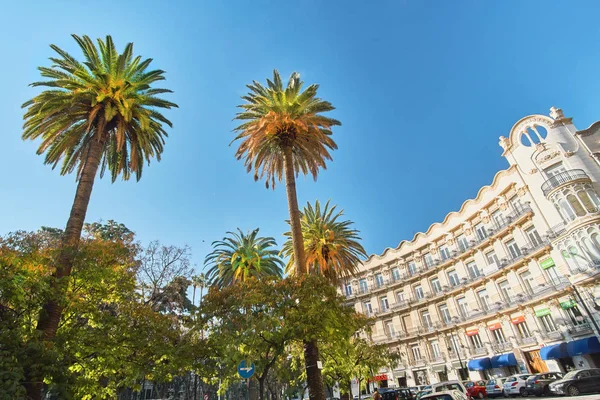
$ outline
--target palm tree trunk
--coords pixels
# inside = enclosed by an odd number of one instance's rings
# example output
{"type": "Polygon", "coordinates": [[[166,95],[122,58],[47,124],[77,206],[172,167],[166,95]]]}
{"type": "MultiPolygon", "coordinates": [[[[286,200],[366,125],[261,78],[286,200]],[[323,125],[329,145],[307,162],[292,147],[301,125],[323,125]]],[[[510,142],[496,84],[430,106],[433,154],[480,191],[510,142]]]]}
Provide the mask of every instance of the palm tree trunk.
{"type": "Polygon", "coordinates": [[[307,382],[309,390],[309,400],[325,400],[325,393],[321,371],[318,367],[319,353],[316,340],[304,342],[304,353],[307,377],[307,382]]]}
{"type": "Polygon", "coordinates": [[[297,274],[300,275],[307,273],[305,257],[303,236],[302,234],[300,218],[300,214],[297,197],[296,188],[292,149],[289,146],[284,149],[284,168],[287,198],[290,217],[290,222],[292,237],[292,241],[297,274]]]}
{"type": "MultiPolygon", "coordinates": [[[[61,247],[56,263],[56,270],[53,275],[51,296],[47,299],[40,312],[36,329],[40,331],[43,341],[50,341],[55,337],[61,317],[63,309],[62,299],[66,291],[67,285],[66,278],[70,275],[78,248],[85,218],[92,191],[95,178],[101,159],[102,151],[104,144],[104,135],[100,138],[92,138],[88,154],[77,187],[74,201],[62,240],[61,247]]],[[[37,376],[29,371],[25,385],[27,394],[31,400],[40,400],[43,385],[41,376],[37,376]]]]}

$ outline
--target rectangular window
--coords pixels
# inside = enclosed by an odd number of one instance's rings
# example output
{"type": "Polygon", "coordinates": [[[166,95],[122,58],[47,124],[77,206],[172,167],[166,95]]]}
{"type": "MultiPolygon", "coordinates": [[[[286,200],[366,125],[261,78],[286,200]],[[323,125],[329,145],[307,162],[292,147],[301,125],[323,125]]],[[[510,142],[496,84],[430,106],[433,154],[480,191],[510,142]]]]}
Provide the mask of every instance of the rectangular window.
{"type": "Polygon", "coordinates": [[[384,296],[380,298],[380,301],[381,311],[384,312],[388,310],[389,310],[389,305],[387,296],[384,296]]]}
{"type": "Polygon", "coordinates": [[[345,286],[345,290],[346,296],[351,296],[352,294],[352,285],[350,284],[346,284],[345,286]]]}
{"type": "Polygon", "coordinates": [[[433,266],[433,259],[430,253],[426,253],[423,258],[423,261],[427,269],[433,266]]]}
{"type": "Polygon", "coordinates": [[[464,234],[460,234],[456,239],[458,246],[459,250],[462,252],[464,252],[469,246],[468,247],[468,242],[464,234]]]}
{"type": "Polygon", "coordinates": [[[457,338],[453,333],[448,339],[450,344],[451,344],[451,348],[454,353],[459,353],[459,349],[461,348],[461,344],[459,342],[457,338]]]}
{"type": "Polygon", "coordinates": [[[411,276],[415,275],[417,272],[417,267],[415,262],[413,261],[409,261],[408,264],[408,271],[411,276]]]}
{"type": "Polygon", "coordinates": [[[551,283],[556,284],[560,282],[561,278],[557,270],[556,266],[551,266],[553,267],[546,268],[545,271],[551,283]]]}
{"type": "Polygon", "coordinates": [[[438,278],[432,278],[430,282],[433,292],[437,294],[438,293],[442,291],[442,288],[440,282],[438,278]]]}
{"type": "Polygon", "coordinates": [[[565,310],[566,312],[569,316],[574,325],[581,325],[585,323],[585,319],[579,309],[577,305],[573,305],[575,306],[570,307],[565,310]]]}
{"type": "Polygon", "coordinates": [[[450,258],[450,252],[447,246],[445,245],[441,246],[440,245],[439,251],[441,258],[441,260],[446,260],[450,258]]]}
{"type": "Polygon", "coordinates": [[[563,172],[566,172],[566,169],[561,162],[558,163],[553,165],[549,167],[544,169],[544,171],[547,177],[550,178],[559,174],[563,172]]]}
{"type": "Polygon", "coordinates": [[[422,322],[424,327],[429,328],[433,326],[431,318],[429,311],[422,311],[421,314],[422,322]]]}
{"type": "Polygon", "coordinates": [[[438,307],[441,319],[445,324],[450,324],[452,319],[447,306],[446,304],[443,304],[438,307]]]}
{"type": "Polygon", "coordinates": [[[440,348],[439,341],[437,340],[432,340],[431,342],[430,340],[430,345],[432,356],[436,358],[441,357],[442,353],[440,348]]]}
{"type": "Polygon", "coordinates": [[[364,279],[360,279],[359,284],[360,289],[360,293],[365,293],[368,291],[368,287],[367,280],[363,278],[364,279]]]}
{"type": "Polygon", "coordinates": [[[481,306],[483,310],[484,311],[488,311],[490,308],[490,299],[489,297],[486,289],[483,289],[479,291],[478,290],[477,294],[481,306]]]}
{"type": "Polygon", "coordinates": [[[421,360],[422,358],[419,346],[412,346],[411,349],[413,357],[415,361],[421,360]]]}
{"type": "Polygon", "coordinates": [[[472,262],[468,262],[466,265],[467,270],[471,279],[474,279],[482,275],[475,261],[470,261],[472,262]]]}
{"type": "Polygon", "coordinates": [[[466,298],[462,297],[463,298],[458,298],[457,301],[458,309],[462,317],[465,318],[468,316],[470,311],[467,302],[466,298]]]}
{"type": "Polygon", "coordinates": [[[506,343],[506,339],[504,335],[503,330],[501,327],[500,329],[496,329],[492,331],[493,336],[495,341],[499,344],[503,344],[506,343]]]}
{"type": "Polygon", "coordinates": [[[492,218],[498,228],[500,228],[504,226],[505,224],[505,219],[502,212],[500,210],[496,210],[493,214],[492,212],[492,218]]]}
{"type": "Polygon", "coordinates": [[[373,313],[371,304],[370,302],[367,302],[363,303],[363,312],[368,315],[371,315],[373,313]]]}
{"type": "Polygon", "coordinates": [[[534,279],[529,271],[525,271],[519,275],[525,291],[530,295],[534,293],[535,282],[534,279]]]}
{"type": "Polygon", "coordinates": [[[454,270],[450,270],[447,272],[448,280],[448,281],[451,287],[454,287],[459,285],[460,283],[460,279],[456,271],[454,270]]]}
{"type": "Polygon", "coordinates": [[[510,241],[505,242],[505,244],[511,257],[511,258],[515,259],[521,256],[521,251],[519,247],[516,243],[514,239],[508,240],[510,241]]]}
{"type": "Polygon", "coordinates": [[[394,326],[392,320],[388,320],[384,322],[384,327],[385,333],[387,336],[392,337],[395,335],[395,331],[394,326]]]}
{"type": "Polygon", "coordinates": [[[469,339],[471,343],[474,348],[483,348],[484,346],[479,334],[478,333],[469,336],[469,339]]]}
{"type": "Polygon", "coordinates": [[[396,299],[398,303],[402,303],[405,299],[405,296],[404,291],[401,290],[396,292],[396,299]]]}
{"type": "Polygon", "coordinates": [[[420,300],[424,298],[424,293],[422,287],[419,285],[418,285],[414,287],[414,290],[416,299],[420,300]]]}
{"type": "Polygon", "coordinates": [[[483,240],[488,237],[487,231],[483,223],[480,223],[475,226],[476,233],[479,240],[483,240]]]}
{"type": "Polygon", "coordinates": [[[403,327],[404,332],[409,332],[412,328],[412,320],[409,314],[404,316],[403,315],[401,319],[402,325],[402,329],[403,327]]]}
{"type": "Polygon", "coordinates": [[[539,318],[544,328],[547,332],[553,332],[557,330],[557,328],[551,315],[547,314],[540,317],[539,318]]]}
{"type": "Polygon", "coordinates": [[[396,282],[400,280],[400,270],[396,267],[392,269],[392,278],[394,282],[396,282]]]}
{"type": "Polygon", "coordinates": [[[499,291],[501,295],[501,296],[505,302],[510,303],[513,299],[514,301],[513,294],[513,293],[509,283],[506,279],[505,281],[499,282],[498,285],[499,291]]]}
{"type": "Polygon", "coordinates": [[[520,200],[517,195],[514,195],[509,201],[509,203],[514,211],[520,211],[524,208],[520,200]]]}
{"type": "Polygon", "coordinates": [[[531,334],[529,330],[526,322],[520,322],[522,323],[515,324],[515,326],[521,337],[522,338],[527,338],[531,337],[531,334]]]}
{"type": "Polygon", "coordinates": [[[529,240],[534,247],[541,245],[542,241],[542,239],[535,227],[531,227],[525,230],[526,234],[529,239],[529,240]]]}
{"type": "Polygon", "coordinates": [[[375,276],[377,286],[379,287],[383,286],[384,282],[383,275],[381,273],[377,273],[375,276]]]}
{"type": "Polygon", "coordinates": [[[499,266],[499,260],[494,250],[492,250],[485,253],[486,260],[489,266],[490,265],[494,265],[499,266]]]}

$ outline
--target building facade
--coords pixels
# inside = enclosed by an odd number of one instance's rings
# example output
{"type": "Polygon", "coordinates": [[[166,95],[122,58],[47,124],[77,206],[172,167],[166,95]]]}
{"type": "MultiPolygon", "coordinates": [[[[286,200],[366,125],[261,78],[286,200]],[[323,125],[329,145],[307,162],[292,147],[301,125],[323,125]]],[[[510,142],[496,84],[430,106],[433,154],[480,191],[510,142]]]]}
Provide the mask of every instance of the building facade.
{"type": "Polygon", "coordinates": [[[375,318],[370,337],[376,343],[385,343],[402,354],[402,362],[394,368],[378,371],[387,378],[382,385],[395,386],[424,385],[450,379],[484,379],[521,372],[563,371],[590,366],[600,367],[600,345],[597,340],[600,301],[600,121],[579,132],[560,109],[552,107],[550,116],[534,115],[523,118],[514,125],[508,137],[501,137],[499,143],[510,166],[496,174],[491,185],[482,187],[475,199],[466,200],[459,211],[449,213],[443,222],[431,225],[428,230],[379,255],[372,255],[359,266],[359,273],[345,283],[341,289],[355,309],[375,318]]]}

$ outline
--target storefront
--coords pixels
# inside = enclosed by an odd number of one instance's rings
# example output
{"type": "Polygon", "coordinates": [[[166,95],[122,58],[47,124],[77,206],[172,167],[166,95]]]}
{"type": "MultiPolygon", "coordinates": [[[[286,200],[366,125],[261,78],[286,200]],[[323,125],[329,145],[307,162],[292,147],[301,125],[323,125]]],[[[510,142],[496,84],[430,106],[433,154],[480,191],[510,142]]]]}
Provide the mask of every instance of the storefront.
{"type": "Polygon", "coordinates": [[[483,379],[487,380],[490,376],[489,371],[492,367],[490,358],[486,357],[484,358],[469,360],[467,366],[469,371],[477,371],[480,375],[479,379],[483,379]]]}
{"type": "Polygon", "coordinates": [[[445,364],[442,364],[438,365],[433,365],[432,367],[432,371],[435,377],[437,378],[438,382],[441,382],[448,381],[448,374],[447,369],[445,364]]]}
{"type": "Polygon", "coordinates": [[[600,367],[600,342],[596,336],[590,337],[573,341],[567,343],[567,352],[570,357],[572,357],[576,368],[593,367],[600,367]]]}
{"type": "Polygon", "coordinates": [[[514,354],[515,353],[507,353],[499,355],[493,356],[490,360],[491,367],[494,368],[501,369],[504,376],[508,376],[519,373],[518,363],[514,354]]]}
{"type": "Polygon", "coordinates": [[[399,387],[403,388],[408,386],[407,381],[406,375],[406,371],[394,370],[393,372],[395,379],[396,377],[398,387],[399,387]]]}

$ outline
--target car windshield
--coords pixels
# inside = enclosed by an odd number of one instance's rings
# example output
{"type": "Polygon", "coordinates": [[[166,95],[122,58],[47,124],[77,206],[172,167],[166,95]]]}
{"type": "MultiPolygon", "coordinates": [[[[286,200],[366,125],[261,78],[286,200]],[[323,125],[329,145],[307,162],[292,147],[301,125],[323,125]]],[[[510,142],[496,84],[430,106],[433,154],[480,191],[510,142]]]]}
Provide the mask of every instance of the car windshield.
{"type": "Polygon", "coordinates": [[[450,384],[444,384],[436,387],[436,392],[446,391],[455,390],[463,391],[463,389],[461,386],[461,385],[454,383],[450,384]]]}
{"type": "Polygon", "coordinates": [[[575,370],[573,371],[571,371],[566,374],[563,379],[574,379],[577,374],[580,371],[575,370]]]}
{"type": "Polygon", "coordinates": [[[494,380],[488,380],[487,383],[487,385],[495,385],[496,383],[496,381],[494,380]]]}
{"type": "Polygon", "coordinates": [[[517,380],[517,378],[515,377],[510,377],[504,382],[506,383],[513,382],[517,380]]]}
{"type": "Polygon", "coordinates": [[[464,384],[466,388],[470,388],[474,386],[474,383],[472,382],[464,382],[464,384]]]}

